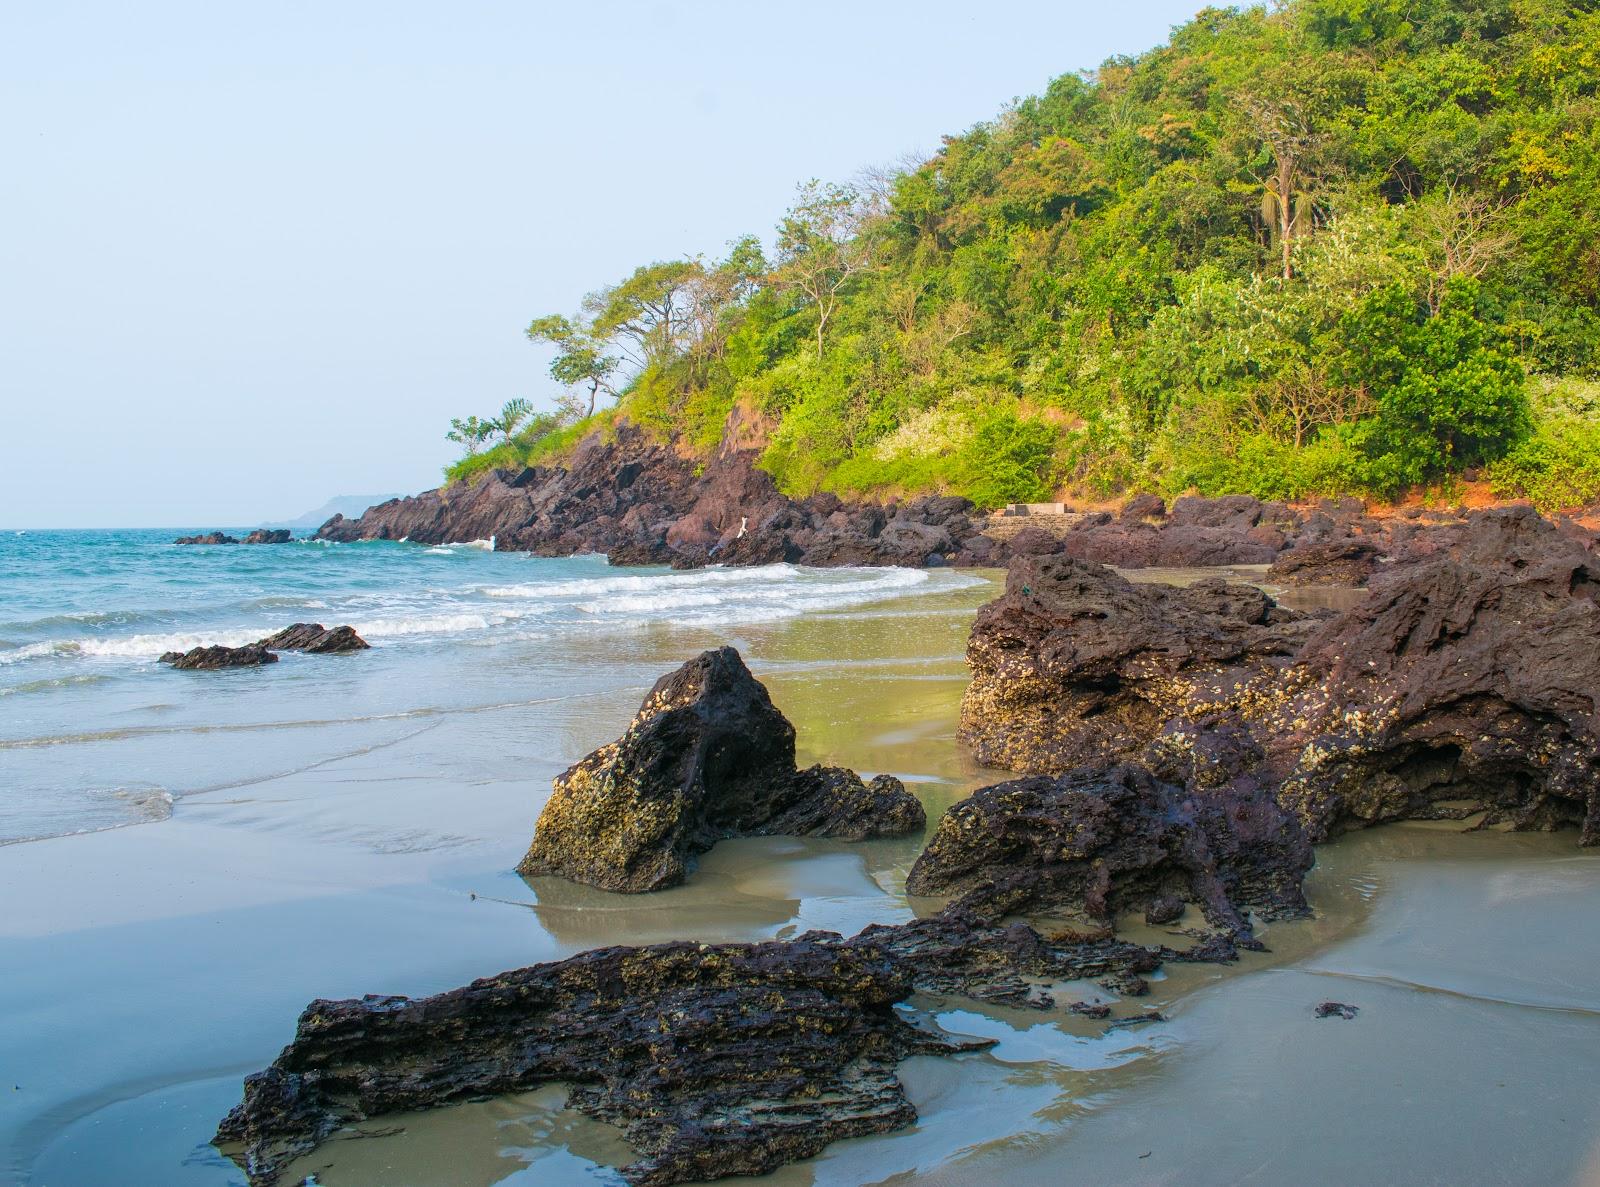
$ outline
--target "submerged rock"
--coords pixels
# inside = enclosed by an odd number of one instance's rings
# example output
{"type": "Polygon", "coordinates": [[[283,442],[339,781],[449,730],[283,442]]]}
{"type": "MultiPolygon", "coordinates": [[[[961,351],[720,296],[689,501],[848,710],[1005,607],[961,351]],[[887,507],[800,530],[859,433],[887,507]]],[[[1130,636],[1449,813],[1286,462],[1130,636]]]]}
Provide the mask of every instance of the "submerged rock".
{"type": "Polygon", "coordinates": [[[180,545],[235,545],[241,543],[238,539],[218,531],[214,532],[176,538],[173,543],[180,545]]]}
{"type": "MultiPolygon", "coordinates": [[[[948,1054],[991,1046],[993,1041],[956,1039],[911,1025],[894,1008],[918,989],[1040,1008],[1055,1005],[1036,983],[1093,977],[1135,994],[1164,959],[1231,960],[1235,951],[1224,942],[1185,953],[1128,944],[1104,937],[1049,940],[1025,925],[989,929],[952,913],[893,927],[873,927],[850,939],[816,931],[786,942],[613,947],[506,973],[427,998],[381,997],[311,1003],[301,1015],[294,1039],[270,1067],[247,1078],[242,1102],[221,1123],[216,1139],[258,1187],[273,1184],[287,1163],[360,1120],[555,1082],[571,1085],[570,1106],[620,1127],[640,1158],[620,1171],[626,1182],[651,1187],[771,1171],[782,1164],[813,1156],[835,1140],[903,1128],[918,1116],[896,1075],[897,1062],[912,1054],[948,1054]]],[[[1106,1011],[1079,1003],[1091,1017],[1106,1011]]]]}
{"type": "Polygon", "coordinates": [[[803,835],[857,840],[917,831],[926,821],[920,803],[893,776],[881,775],[866,785],[852,772],[825,766],[796,771],[794,729],[731,647],[705,652],[656,683],[622,738],[589,755],[557,778],[528,852],[518,869],[524,875],[556,874],[605,889],[633,894],[681,884],[697,856],[724,838],[758,835],[803,835]]]}
{"type": "Polygon", "coordinates": [[[278,657],[259,643],[238,647],[230,647],[218,645],[197,647],[185,652],[169,651],[160,656],[158,662],[183,670],[211,670],[255,666],[278,662],[278,657]]]}
{"type": "Polygon", "coordinates": [[[272,651],[294,650],[312,654],[340,654],[371,648],[349,625],[328,629],[319,624],[297,623],[260,641],[256,645],[272,651]]]}
{"type": "Polygon", "coordinates": [[[1301,883],[1312,864],[1312,850],[1297,822],[1262,791],[1185,792],[1134,766],[1078,769],[1056,778],[1036,776],[984,788],[948,809],[910,873],[906,889],[912,894],[955,894],[960,908],[992,918],[1024,910],[1063,906],[1110,925],[1124,912],[1146,912],[1157,924],[1178,918],[1184,902],[1197,903],[1210,925],[1236,935],[1250,934],[1245,912],[1252,907],[1267,919],[1301,915],[1307,911],[1301,883]]]}

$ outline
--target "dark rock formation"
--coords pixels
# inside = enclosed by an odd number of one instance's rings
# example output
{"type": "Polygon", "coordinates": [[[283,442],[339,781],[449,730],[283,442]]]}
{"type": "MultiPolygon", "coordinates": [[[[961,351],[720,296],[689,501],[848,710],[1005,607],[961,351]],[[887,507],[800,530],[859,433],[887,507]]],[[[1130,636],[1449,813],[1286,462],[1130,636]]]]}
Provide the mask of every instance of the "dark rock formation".
{"type": "Polygon", "coordinates": [[[797,500],[778,491],[769,475],[757,467],[768,425],[742,406],[729,415],[720,447],[708,458],[694,457],[624,421],[582,440],[563,466],[497,470],[465,482],[370,508],[356,521],[335,516],[316,533],[327,540],[405,539],[432,544],[493,538],[497,548],[549,556],[604,552],[615,564],[659,564],[688,569],[709,564],[924,565],[1000,566],[1016,555],[1061,555],[1125,568],[1271,564],[1288,549],[1300,553],[1284,571],[1284,580],[1339,583],[1367,575],[1362,557],[1404,559],[1423,555],[1478,516],[1474,513],[1421,511],[1388,520],[1370,516],[1358,500],[1324,500],[1306,509],[1240,496],[1177,499],[1169,509],[1157,495],[1134,495],[1117,514],[1085,513],[1001,530],[963,497],[926,496],[905,501],[846,503],[826,492],[797,500]],[[1327,546],[1343,563],[1323,563],[1310,547],[1327,546]]]}
{"type": "Polygon", "coordinates": [[[1314,1008],[1315,1017],[1322,1019],[1335,1017],[1346,1020],[1354,1019],[1359,1014],[1359,1007],[1343,1003],[1331,1001],[1324,1001],[1314,1008]]]}
{"type": "Polygon", "coordinates": [[[1057,773],[1076,767],[1138,757],[1177,713],[1203,713],[1206,701],[1245,686],[1273,680],[1316,626],[1313,617],[1279,607],[1261,590],[1211,579],[1186,587],[1132,583],[1104,567],[1054,556],[1016,559],[1009,568],[1004,596],[979,610],[967,649],[973,679],[962,703],[961,735],[984,765],[1022,771],[1057,773]]]}
{"type": "Polygon", "coordinates": [[[1338,616],[1293,616],[1256,590],[1204,582],[1185,590],[1131,586],[1113,574],[1053,557],[1014,561],[1004,597],[980,611],[968,649],[974,679],[963,704],[961,728],[983,762],[1015,770],[1054,773],[1079,765],[1131,758],[1172,783],[1203,791],[1269,789],[1316,843],[1351,827],[1402,819],[1468,819],[1532,830],[1578,825],[1582,844],[1600,843],[1600,566],[1581,540],[1520,507],[1484,514],[1430,540],[1428,548],[1379,572],[1361,604],[1338,616]]]}
{"type": "Polygon", "coordinates": [[[287,529],[257,529],[250,532],[245,538],[243,544],[275,544],[292,542],[292,532],[287,529]]]}
{"type": "Polygon", "coordinates": [[[1361,587],[1366,585],[1379,566],[1381,553],[1377,545],[1368,540],[1352,537],[1300,544],[1278,554],[1268,571],[1267,581],[1289,584],[1316,584],[1361,587]]]}
{"type": "Polygon", "coordinates": [[[174,540],[174,544],[185,545],[235,545],[241,542],[238,539],[218,531],[210,533],[181,537],[174,540]]]}
{"type": "Polygon", "coordinates": [[[277,662],[278,657],[259,643],[239,647],[215,646],[196,647],[185,653],[170,651],[160,656],[158,662],[171,665],[174,669],[187,670],[213,670],[254,666],[277,662]]]}
{"type": "Polygon", "coordinates": [[[608,890],[634,893],[670,887],[684,881],[695,857],[723,838],[754,835],[805,835],[856,840],[915,831],[926,823],[921,804],[890,776],[878,776],[868,786],[850,771],[819,767],[796,771],[794,730],[731,647],[705,652],[656,683],[622,738],[599,749],[559,776],[538,822],[534,841],[518,871],[526,875],[557,874],[608,890]]]}
{"type": "Polygon", "coordinates": [[[1356,608],[1322,625],[1296,659],[1297,691],[1286,690],[1283,704],[1255,715],[1282,802],[1300,814],[1315,841],[1347,828],[1397,819],[1463,819],[1482,812],[1484,822],[1541,830],[1577,824],[1583,845],[1600,843],[1600,565],[1584,547],[1524,508],[1486,514],[1442,551],[1374,579],[1369,596],[1356,608]]]}
{"type": "Polygon", "coordinates": [[[1311,848],[1297,822],[1261,791],[1184,792],[1133,766],[1079,769],[1054,779],[1038,775],[983,789],[948,809],[906,881],[910,894],[957,894],[959,907],[989,917],[1061,905],[1108,925],[1125,912],[1144,911],[1156,922],[1169,922],[1181,913],[1183,901],[1197,903],[1210,925],[1241,936],[1250,934],[1244,911],[1253,907],[1267,919],[1306,913],[1301,883],[1312,862],[1311,848]]]}
{"type": "MultiPolygon", "coordinates": [[[[246,1079],[243,1101],[222,1122],[216,1139],[246,1171],[254,1187],[272,1185],[287,1163],[359,1120],[553,1082],[571,1085],[570,1105],[591,1116],[619,1125],[640,1158],[621,1170],[628,1183],[655,1186],[765,1172],[817,1153],[835,1140],[901,1128],[917,1118],[896,1076],[897,1061],[911,1054],[946,1054],[990,1046],[988,1041],[959,1041],[910,1025],[893,1008],[917,989],[1042,1008],[1055,1003],[1036,983],[1094,977],[1136,994],[1164,959],[1228,960],[1236,953],[1224,940],[1186,952],[1139,947],[1104,937],[1047,939],[1028,927],[982,928],[957,913],[893,927],[872,927],[849,940],[816,931],[787,942],[606,948],[492,977],[428,998],[377,997],[311,1003],[301,1016],[294,1040],[269,1068],[246,1079]]],[[[1077,1003],[1085,1015],[1104,1016],[1104,1008],[1077,1003]]]]}
{"type": "Polygon", "coordinates": [[[291,650],[314,654],[340,654],[371,648],[349,625],[326,629],[320,624],[297,623],[260,641],[255,645],[271,651],[291,650]]]}

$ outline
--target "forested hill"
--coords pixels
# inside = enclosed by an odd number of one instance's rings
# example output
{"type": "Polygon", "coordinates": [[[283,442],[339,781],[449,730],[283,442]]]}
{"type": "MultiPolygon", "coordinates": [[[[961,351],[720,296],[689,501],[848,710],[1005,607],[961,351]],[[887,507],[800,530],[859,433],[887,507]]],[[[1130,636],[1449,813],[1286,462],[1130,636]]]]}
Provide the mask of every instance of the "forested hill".
{"type": "Polygon", "coordinates": [[[578,417],[623,415],[688,447],[710,450],[736,401],[754,405],[774,424],[762,463],[789,494],[951,491],[990,505],[1058,492],[1105,496],[1133,488],[1292,497],[1340,491],[1388,496],[1480,469],[1498,491],[1557,507],[1600,499],[1600,6],[1593,0],[1297,0],[1273,11],[1206,9],[1151,52],[1062,77],[919,161],[840,184],[804,184],[769,257],[751,236],[732,243],[727,259],[656,262],[589,296],[575,315],[540,317],[527,332],[559,349],[550,374],[564,392],[561,417],[468,418],[451,434],[474,451],[451,476],[551,453],[593,427],[578,417]]]}

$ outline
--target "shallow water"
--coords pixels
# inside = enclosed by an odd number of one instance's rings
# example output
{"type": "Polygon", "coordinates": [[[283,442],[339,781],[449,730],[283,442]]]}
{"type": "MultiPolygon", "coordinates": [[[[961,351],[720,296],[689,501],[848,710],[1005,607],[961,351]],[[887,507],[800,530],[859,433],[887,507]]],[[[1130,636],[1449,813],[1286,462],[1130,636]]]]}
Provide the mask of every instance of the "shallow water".
{"type": "MultiPolygon", "coordinates": [[[[704,646],[736,643],[797,726],[802,759],[897,773],[937,812],[1000,774],[974,769],[953,740],[970,616],[996,589],[985,576],[937,574],[889,597],[858,597],[796,617],[775,597],[761,618],[746,605],[720,624],[648,616],[552,641],[508,623],[325,661],[215,677],[128,666],[111,674],[130,699],[177,704],[178,730],[0,752],[0,766],[39,751],[74,757],[34,769],[39,787],[71,799],[78,770],[142,762],[178,794],[169,820],[0,848],[0,1181],[39,1185],[239,1183],[243,1176],[206,1144],[246,1073],[271,1061],[311,997],[435,992],[486,974],[608,943],[763,938],[907,919],[916,907],[902,890],[919,838],[858,845],[777,837],[725,843],[708,855],[686,887],[634,898],[511,873],[557,770],[619,732],[653,678],[704,646]]],[[[1322,849],[1309,887],[1317,918],[1265,928],[1272,951],[1232,967],[1176,966],[1148,998],[1171,1022],[1108,1033],[1090,1020],[927,999],[913,1003],[953,1031],[1001,1038],[995,1051],[903,1065],[922,1122],[902,1133],[843,1143],[771,1178],[777,1184],[1153,1182],[1595,1182],[1593,1069],[1600,1054],[1600,860],[1577,851],[1572,837],[1478,835],[1411,826],[1377,830],[1322,849]],[[1314,1020],[1311,1007],[1329,997],[1361,1006],[1356,1020],[1314,1020]]],[[[370,1122],[364,1140],[330,1142],[295,1169],[329,1186],[613,1183],[627,1152],[615,1131],[562,1109],[559,1090],[370,1122]]],[[[542,563],[478,553],[463,564],[518,565],[521,585],[542,563]]],[[[855,577],[757,576],[774,586],[855,577]]],[[[110,704],[73,727],[103,731],[110,704]]],[[[398,565],[420,550],[384,545],[398,565]]],[[[604,580],[603,568],[558,580],[604,580]]]]}

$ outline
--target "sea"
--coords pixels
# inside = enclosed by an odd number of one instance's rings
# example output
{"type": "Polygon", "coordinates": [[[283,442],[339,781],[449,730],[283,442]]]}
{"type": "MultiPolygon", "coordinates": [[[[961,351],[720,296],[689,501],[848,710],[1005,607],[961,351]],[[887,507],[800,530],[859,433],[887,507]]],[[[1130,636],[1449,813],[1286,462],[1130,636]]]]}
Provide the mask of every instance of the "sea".
{"type": "Polygon", "coordinates": [[[295,770],[386,745],[437,724],[442,714],[480,709],[535,690],[553,699],[590,693],[609,659],[624,659],[652,634],[701,630],[716,633],[972,585],[976,579],[956,572],[889,569],[804,570],[787,564],[745,569],[612,569],[600,555],[552,559],[495,551],[487,539],[432,546],[403,542],[332,543],[308,538],[277,545],[176,545],[174,539],[195,529],[7,531],[0,538],[0,844],[160,820],[184,797],[247,787],[295,770]],[[164,651],[252,642],[297,621],[353,626],[374,649],[341,657],[282,653],[279,663],[261,668],[211,673],[179,672],[157,663],[164,651]]]}

